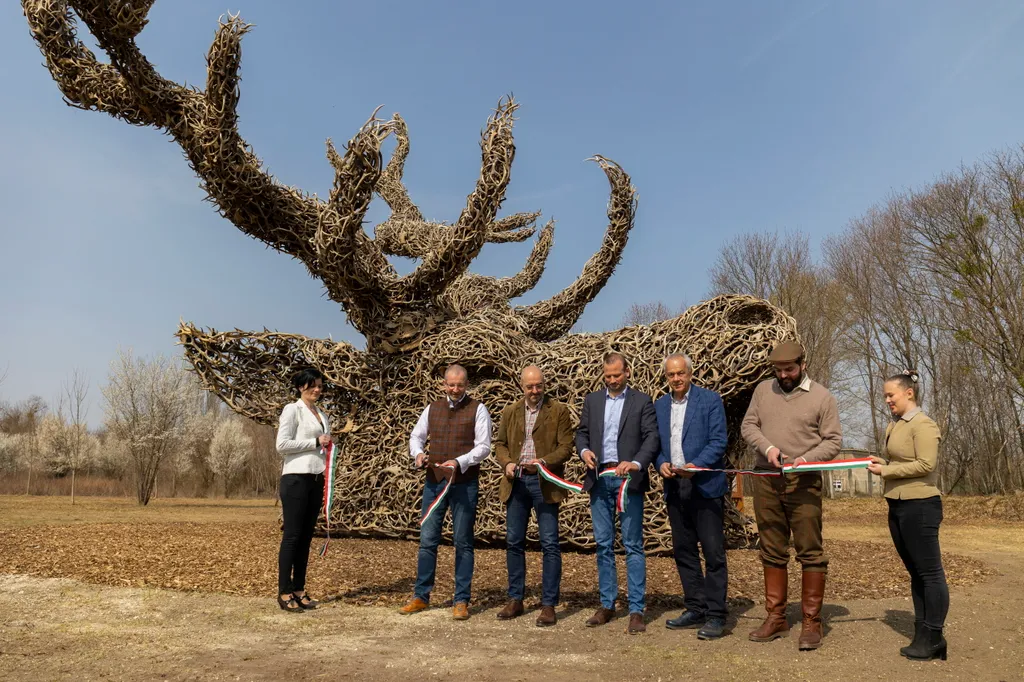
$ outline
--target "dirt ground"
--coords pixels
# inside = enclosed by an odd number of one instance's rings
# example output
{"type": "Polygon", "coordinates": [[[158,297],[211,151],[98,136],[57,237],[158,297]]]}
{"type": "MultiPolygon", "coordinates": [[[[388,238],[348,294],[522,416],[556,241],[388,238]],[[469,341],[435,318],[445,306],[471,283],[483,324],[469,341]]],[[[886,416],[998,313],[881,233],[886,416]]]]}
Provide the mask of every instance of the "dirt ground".
{"type": "MultiPolygon", "coordinates": [[[[892,565],[883,508],[877,501],[827,501],[825,534],[834,553],[832,587],[826,594],[826,641],[818,652],[797,652],[795,635],[767,644],[750,643],[745,634],[759,623],[762,612],[757,583],[748,572],[753,552],[729,553],[740,582],[731,581],[730,591],[752,594],[757,603],[741,598],[732,601],[730,624],[735,634],[714,642],[699,642],[692,631],[668,631],[663,622],[677,613],[670,593],[679,591],[662,558],[649,559],[649,584],[655,594],[645,635],[627,636],[624,615],[601,629],[583,627],[593,605],[591,593],[574,587],[553,629],[535,628],[532,613],[508,624],[494,619],[504,578],[499,550],[485,550],[476,570],[484,591],[469,622],[454,622],[443,606],[412,616],[399,616],[392,604],[408,594],[409,579],[394,586],[387,566],[408,562],[416,547],[410,543],[345,540],[332,543],[329,562],[311,561],[311,591],[317,571],[381,584],[354,597],[352,588],[312,613],[283,614],[265,593],[267,565],[253,572],[245,547],[265,555],[274,535],[235,538],[237,531],[257,523],[272,526],[278,511],[266,502],[159,501],[143,510],[124,500],[80,499],[73,509],[64,498],[0,497],[0,680],[153,680],[476,679],[560,679],[848,680],[853,679],[1024,680],[1024,523],[951,518],[942,528],[943,548],[955,568],[947,633],[950,661],[910,662],[897,655],[908,636],[912,617],[905,577],[892,565]],[[244,561],[211,569],[194,563],[190,555],[203,545],[218,558],[236,552],[244,561]],[[236,575],[252,575],[252,586],[227,595],[236,575]],[[862,585],[844,589],[843,575],[866,574],[862,585]],[[874,583],[881,598],[835,598],[844,592],[870,595],[874,583]],[[360,555],[348,543],[371,543],[360,555]],[[178,589],[116,585],[180,585],[178,589]],[[139,562],[136,555],[157,555],[156,561],[139,562]]],[[[596,579],[592,555],[566,555],[566,565],[581,574],[570,581],[596,579]]],[[[438,578],[450,582],[451,555],[441,553],[438,578]]],[[[531,557],[528,583],[539,583],[536,557],[531,557]]],[[[799,608],[790,604],[790,622],[799,626],[799,608]]]]}

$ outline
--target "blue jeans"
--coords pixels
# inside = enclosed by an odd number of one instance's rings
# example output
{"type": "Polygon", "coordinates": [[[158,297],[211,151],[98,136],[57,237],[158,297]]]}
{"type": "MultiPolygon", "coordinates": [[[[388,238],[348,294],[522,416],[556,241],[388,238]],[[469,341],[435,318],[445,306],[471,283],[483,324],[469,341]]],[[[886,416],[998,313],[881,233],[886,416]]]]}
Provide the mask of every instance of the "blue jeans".
{"type": "MultiPolygon", "coordinates": [[[[434,586],[437,558],[437,548],[441,540],[442,528],[446,510],[450,507],[452,514],[455,555],[455,584],[454,603],[469,603],[474,565],[474,528],[478,497],[478,479],[452,484],[451,489],[428,521],[421,527],[415,595],[427,603],[434,586]]],[[[425,513],[444,487],[445,481],[432,483],[429,479],[425,481],[421,513],[425,513]]]]}
{"type": "Polygon", "coordinates": [[[526,570],[525,551],[526,534],[531,508],[536,510],[540,541],[543,555],[542,574],[542,592],[541,605],[546,606],[556,606],[559,602],[562,565],[558,527],[558,505],[544,502],[537,474],[524,474],[513,482],[512,492],[507,503],[506,538],[507,542],[508,597],[512,600],[524,600],[526,570]]]}
{"type": "MultiPolygon", "coordinates": [[[[591,492],[590,507],[597,550],[598,579],[601,605],[607,609],[614,609],[618,593],[618,583],[614,552],[616,499],[621,479],[614,477],[599,477],[591,492]]],[[[642,494],[627,494],[626,512],[620,514],[621,534],[626,554],[628,600],[630,613],[643,613],[645,609],[646,569],[642,530],[644,498],[642,494]]]]}

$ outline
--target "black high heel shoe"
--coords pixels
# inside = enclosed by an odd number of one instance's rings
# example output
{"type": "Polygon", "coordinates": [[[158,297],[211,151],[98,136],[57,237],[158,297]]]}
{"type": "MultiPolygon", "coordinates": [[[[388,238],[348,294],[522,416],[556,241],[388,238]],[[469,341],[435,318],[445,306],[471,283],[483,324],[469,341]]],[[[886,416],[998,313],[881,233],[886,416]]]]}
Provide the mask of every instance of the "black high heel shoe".
{"type": "Polygon", "coordinates": [[[277,602],[280,608],[285,611],[291,613],[303,612],[303,608],[298,600],[297,601],[293,594],[289,599],[282,598],[280,594],[277,597],[277,602]]]}
{"type": "Polygon", "coordinates": [[[302,609],[307,610],[312,610],[318,607],[319,602],[310,598],[308,594],[298,595],[293,593],[292,596],[302,609]]]}

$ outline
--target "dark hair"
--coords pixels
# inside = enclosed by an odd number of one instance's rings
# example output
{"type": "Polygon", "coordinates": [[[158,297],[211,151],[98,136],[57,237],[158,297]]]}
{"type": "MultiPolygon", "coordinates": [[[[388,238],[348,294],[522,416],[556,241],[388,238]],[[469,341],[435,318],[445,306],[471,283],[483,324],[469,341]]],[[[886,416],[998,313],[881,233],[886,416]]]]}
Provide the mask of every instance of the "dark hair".
{"type": "Polygon", "coordinates": [[[301,395],[301,390],[315,383],[316,380],[323,381],[324,377],[320,371],[314,368],[305,368],[296,373],[291,380],[293,386],[300,397],[301,395]]]}
{"type": "Polygon", "coordinates": [[[610,351],[603,354],[603,364],[606,365],[611,364],[617,360],[621,361],[624,369],[629,369],[629,364],[625,356],[618,352],[610,351]]]}
{"type": "Polygon", "coordinates": [[[896,374],[887,377],[886,382],[895,382],[904,390],[908,389],[913,390],[913,400],[920,406],[921,400],[919,385],[919,376],[916,370],[912,369],[908,369],[896,374]]]}

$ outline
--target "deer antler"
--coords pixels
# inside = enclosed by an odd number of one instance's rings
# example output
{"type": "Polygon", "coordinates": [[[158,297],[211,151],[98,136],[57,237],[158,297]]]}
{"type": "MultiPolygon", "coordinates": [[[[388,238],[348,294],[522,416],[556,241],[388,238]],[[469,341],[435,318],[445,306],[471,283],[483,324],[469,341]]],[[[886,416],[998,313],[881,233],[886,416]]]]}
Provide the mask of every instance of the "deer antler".
{"type": "Polygon", "coordinates": [[[442,296],[442,303],[459,317],[484,308],[495,308],[504,309],[509,300],[520,296],[534,287],[542,276],[547,258],[553,244],[554,221],[549,221],[542,230],[540,237],[536,243],[522,270],[512,277],[498,279],[467,273],[455,281],[442,296]]]}
{"type": "MultiPolygon", "coordinates": [[[[391,158],[377,182],[376,191],[392,210],[389,218],[374,228],[374,240],[384,253],[411,258],[421,258],[440,247],[450,226],[440,222],[425,221],[418,207],[412,202],[403,181],[404,167],[410,148],[407,125],[401,115],[394,113],[389,130],[395,137],[397,142],[391,158]]],[[[540,212],[515,214],[498,220],[489,227],[485,241],[492,243],[522,242],[535,233],[535,222],[540,212]]]]}
{"type": "Polygon", "coordinates": [[[529,306],[516,308],[515,312],[525,324],[527,335],[542,341],[550,341],[566,333],[581,315],[587,304],[595,298],[612,274],[621,257],[634,222],[636,206],[636,191],[628,174],[614,161],[596,155],[591,159],[598,163],[608,178],[611,188],[608,212],[609,223],[600,249],[585,265],[580,277],[571,285],[550,299],[529,306]]]}
{"type": "Polygon", "coordinates": [[[519,106],[511,96],[500,100],[481,137],[482,166],[475,190],[468,196],[466,205],[456,223],[443,233],[439,246],[425,255],[419,267],[400,281],[402,301],[420,300],[441,292],[466,270],[469,264],[478,254],[486,240],[488,231],[503,200],[509,180],[515,149],[512,135],[513,115],[519,106]]]}

